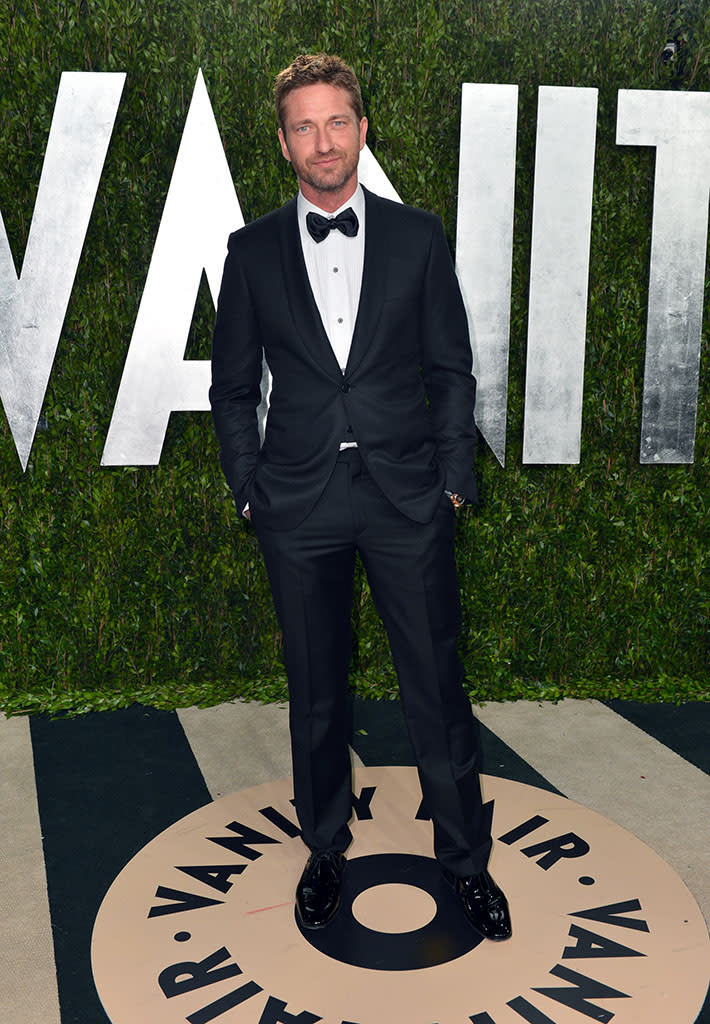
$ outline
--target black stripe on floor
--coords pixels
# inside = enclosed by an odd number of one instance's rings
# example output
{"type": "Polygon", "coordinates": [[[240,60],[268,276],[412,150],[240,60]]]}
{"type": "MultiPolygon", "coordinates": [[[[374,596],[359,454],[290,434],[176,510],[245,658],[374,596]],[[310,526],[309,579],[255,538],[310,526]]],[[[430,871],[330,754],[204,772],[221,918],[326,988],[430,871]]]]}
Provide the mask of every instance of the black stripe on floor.
{"type": "Polygon", "coordinates": [[[140,707],[70,719],[31,718],[30,722],[55,953],[62,1024],[96,1024],[107,1019],[96,993],[90,967],[91,932],[98,908],[113,879],[132,856],[166,827],[210,800],[210,795],[176,714],[140,707]]]}
{"type": "Polygon", "coordinates": [[[623,717],[706,773],[710,775],[710,702],[690,702],[678,705],[668,703],[658,704],[647,704],[622,700],[611,700],[604,703],[616,713],[623,717]]]}
{"type": "MultiPolygon", "coordinates": [[[[393,765],[416,765],[400,701],[367,700],[354,696],[352,703],[352,728],[351,745],[366,766],[393,765]]],[[[479,722],[483,773],[523,783],[556,793],[561,793],[555,787],[501,739],[485,726],[479,722]]]]}

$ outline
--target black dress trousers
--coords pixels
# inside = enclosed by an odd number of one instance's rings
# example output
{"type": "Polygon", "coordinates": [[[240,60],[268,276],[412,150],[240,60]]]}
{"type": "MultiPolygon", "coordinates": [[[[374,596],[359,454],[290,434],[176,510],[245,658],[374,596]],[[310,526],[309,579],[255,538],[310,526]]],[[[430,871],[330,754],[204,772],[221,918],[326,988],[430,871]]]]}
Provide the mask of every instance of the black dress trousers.
{"type": "Polygon", "coordinates": [[[456,875],[477,874],[487,863],[492,841],[480,794],[478,728],[462,686],[463,669],[457,650],[461,616],[454,550],[454,508],[444,494],[430,523],[417,523],[400,513],[385,497],[369,475],[357,449],[345,449],[339,456],[328,484],[312,512],[294,530],[263,529],[256,516],[253,520],[264,556],[277,615],[281,626],[290,699],[290,722],[296,807],[305,843],[312,849],[346,849],[350,841],[351,781],[347,687],[351,644],[351,612],[355,554],[359,552],[376,606],[386,629],[399,682],[402,704],[417,763],[425,806],[434,822],[434,852],[439,861],[456,875]]]}

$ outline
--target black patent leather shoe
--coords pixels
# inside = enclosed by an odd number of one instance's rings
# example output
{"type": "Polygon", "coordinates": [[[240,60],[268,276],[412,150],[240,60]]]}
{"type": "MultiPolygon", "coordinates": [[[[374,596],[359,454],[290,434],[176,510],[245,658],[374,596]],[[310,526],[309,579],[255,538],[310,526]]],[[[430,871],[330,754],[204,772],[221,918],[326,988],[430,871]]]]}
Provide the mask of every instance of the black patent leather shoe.
{"type": "Polygon", "coordinates": [[[478,874],[465,877],[456,877],[446,870],[444,872],[447,879],[454,888],[461,902],[466,918],[476,931],[485,938],[496,941],[508,939],[513,935],[508,904],[505,896],[486,869],[478,874]]]}
{"type": "Polygon", "coordinates": [[[296,911],[299,922],[306,929],[322,929],[334,916],[340,905],[340,889],[342,876],[346,861],[344,854],[337,851],[313,851],[308,859],[296,889],[296,911]]]}

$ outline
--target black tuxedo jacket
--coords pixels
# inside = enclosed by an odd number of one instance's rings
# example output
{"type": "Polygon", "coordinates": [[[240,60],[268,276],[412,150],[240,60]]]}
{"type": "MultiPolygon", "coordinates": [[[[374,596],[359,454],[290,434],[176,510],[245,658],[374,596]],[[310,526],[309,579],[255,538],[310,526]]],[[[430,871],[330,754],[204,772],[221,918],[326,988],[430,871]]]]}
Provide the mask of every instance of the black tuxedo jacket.
{"type": "Polygon", "coordinates": [[[362,289],[350,354],[345,372],[341,372],[323,327],[309,283],[301,247],[295,199],[231,235],[218,304],[213,342],[211,408],[220,445],[220,460],[240,513],[248,501],[254,521],[274,529],[291,529],[306,517],[320,496],[333,469],[341,440],[355,439],[372,477],[391,502],[405,515],[418,522],[429,522],[445,488],[474,500],[475,392],[467,319],[441,222],[434,215],[381,198],[366,191],[366,235],[362,289]],[[262,356],[266,357],[273,381],[264,445],[260,447],[256,410],[261,401],[262,356]]]}

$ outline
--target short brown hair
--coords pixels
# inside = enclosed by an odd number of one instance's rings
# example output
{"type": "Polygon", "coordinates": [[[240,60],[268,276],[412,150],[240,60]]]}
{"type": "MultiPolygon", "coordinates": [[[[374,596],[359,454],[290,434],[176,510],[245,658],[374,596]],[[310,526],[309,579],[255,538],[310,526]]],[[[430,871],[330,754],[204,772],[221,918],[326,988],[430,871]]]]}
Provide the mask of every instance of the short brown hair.
{"type": "Polygon", "coordinates": [[[274,98],[277,118],[282,131],[285,131],[284,110],[286,97],[296,89],[310,84],[324,83],[341,88],[349,93],[351,105],[359,122],[364,115],[364,111],[360,87],[356,75],[350,66],[337,55],[319,54],[300,54],[283,70],[276,77],[274,88],[274,98]]]}

